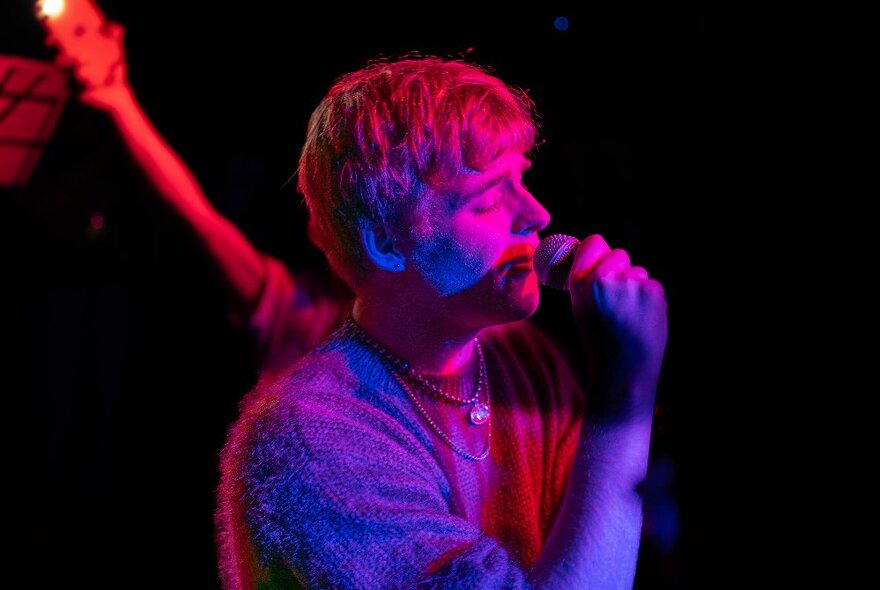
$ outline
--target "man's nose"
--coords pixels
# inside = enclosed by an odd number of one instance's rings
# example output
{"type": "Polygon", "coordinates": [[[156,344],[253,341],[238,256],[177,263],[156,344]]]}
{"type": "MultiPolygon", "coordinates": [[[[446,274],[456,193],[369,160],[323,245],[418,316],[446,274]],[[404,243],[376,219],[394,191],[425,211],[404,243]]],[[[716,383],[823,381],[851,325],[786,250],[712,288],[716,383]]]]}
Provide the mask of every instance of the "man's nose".
{"type": "Polygon", "coordinates": [[[521,208],[513,226],[513,232],[517,234],[526,234],[534,232],[539,232],[546,228],[550,221],[550,214],[530,192],[526,190],[521,190],[521,208]]]}

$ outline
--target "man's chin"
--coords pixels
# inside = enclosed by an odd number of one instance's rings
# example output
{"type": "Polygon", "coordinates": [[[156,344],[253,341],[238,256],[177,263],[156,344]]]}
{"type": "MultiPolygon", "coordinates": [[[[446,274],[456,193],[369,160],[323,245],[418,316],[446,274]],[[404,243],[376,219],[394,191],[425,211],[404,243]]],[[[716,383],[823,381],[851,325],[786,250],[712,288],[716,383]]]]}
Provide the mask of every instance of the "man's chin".
{"type": "Polygon", "coordinates": [[[512,296],[512,304],[513,312],[518,316],[517,319],[525,319],[531,316],[537,311],[540,301],[540,293],[537,276],[534,272],[530,272],[522,281],[520,286],[512,296]]]}
{"type": "Polygon", "coordinates": [[[533,294],[530,294],[525,303],[526,303],[523,307],[523,316],[518,319],[526,319],[534,315],[538,308],[539,307],[540,299],[539,291],[536,290],[533,294]]]}
{"type": "Polygon", "coordinates": [[[535,290],[517,294],[520,296],[513,298],[508,298],[503,307],[503,315],[498,323],[508,323],[523,320],[529,318],[537,311],[540,301],[539,291],[536,289],[535,290]]]}
{"type": "Polygon", "coordinates": [[[530,277],[523,277],[516,281],[505,281],[504,277],[500,277],[487,289],[470,293],[466,302],[459,299],[459,310],[466,309],[470,311],[467,315],[481,327],[504,324],[526,319],[530,317],[537,311],[540,301],[540,292],[538,288],[537,276],[532,272],[530,277]]]}

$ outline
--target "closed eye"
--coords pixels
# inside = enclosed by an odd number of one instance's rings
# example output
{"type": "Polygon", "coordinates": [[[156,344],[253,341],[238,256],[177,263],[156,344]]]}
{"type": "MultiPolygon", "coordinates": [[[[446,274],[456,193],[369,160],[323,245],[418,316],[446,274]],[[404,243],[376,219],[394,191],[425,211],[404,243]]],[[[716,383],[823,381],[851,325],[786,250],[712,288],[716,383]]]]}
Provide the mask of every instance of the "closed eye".
{"type": "Polygon", "coordinates": [[[481,196],[480,198],[476,200],[472,209],[476,214],[485,214],[496,210],[501,206],[505,192],[500,186],[496,187],[490,192],[481,196]]]}
{"type": "Polygon", "coordinates": [[[480,214],[484,214],[489,213],[498,209],[501,205],[500,199],[496,199],[492,205],[488,207],[476,207],[472,210],[476,213],[480,214]]]}

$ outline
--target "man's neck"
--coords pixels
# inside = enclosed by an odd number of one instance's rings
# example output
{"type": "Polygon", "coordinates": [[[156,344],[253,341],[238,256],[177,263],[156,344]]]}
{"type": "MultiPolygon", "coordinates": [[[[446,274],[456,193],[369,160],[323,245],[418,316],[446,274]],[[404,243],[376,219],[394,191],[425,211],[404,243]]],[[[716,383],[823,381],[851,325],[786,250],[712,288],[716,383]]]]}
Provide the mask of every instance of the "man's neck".
{"type": "Polygon", "coordinates": [[[417,309],[402,310],[401,306],[372,304],[359,297],[354,302],[353,315],[356,322],[369,334],[392,353],[406,361],[416,370],[438,374],[447,374],[456,372],[467,364],[473,353],[473,339],[480,330],[458,328],[450,323],[447,318],[428,313],[419,313],[417,309]]]}

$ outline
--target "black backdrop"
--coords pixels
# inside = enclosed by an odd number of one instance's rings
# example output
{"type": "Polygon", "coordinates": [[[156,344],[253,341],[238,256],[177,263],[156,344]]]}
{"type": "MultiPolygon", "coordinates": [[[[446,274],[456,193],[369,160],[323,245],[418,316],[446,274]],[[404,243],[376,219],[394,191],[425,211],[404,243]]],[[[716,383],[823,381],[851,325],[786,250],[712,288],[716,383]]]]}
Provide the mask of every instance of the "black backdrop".
{"type": "MultiPolygon", "coordinates": [[[[237,7],[158,0],[149,3],[99,2],[107,15],[125,26],[131,84],[158,128],[191,166],[214,204],[261,248],[286,261],[294,270],[325,269],[322,257],[307,244],[300,198],[284,182],[293,171],[309,114],[334,78],[373,57],[415,50],[445,55],[467,51],[508,81],[530,90],[543,117],[545,140],[527,181],[554,216],[549,231],[583,236],[598,232],[666,285],[671,329],[654,444],[656,518],[670,518],[677,536],[661,544],[655,535],[643,539],[637,588],[706,587],[716,580],[708,563],[723,552],[716,543],[726,526],[725,459],[716,451],[719,403],[736,378],[718,367],[735,326],[718,297],[727,286],[719,256],[733,249],[728,232],[735,222],[729,177],[719,172],[736,147],[721,138],[736,124],[719,74],[725,67],[710,18],[689,7],[613,13],[564,2],[501,10],[415,5],[408,11],[373,11],[316,5],[304,10],[253,3],[237,7]],[[553,20],[563,14],[571,21],[568,31],[556,31],[553,20]]],[[[217,587],[212,534],[213,489],[217,480],[217,454],[240,397],[256,379],[246,338],[227,323],[223,295],[195,242],[144,185],[105,117],[71,100],[28,188],[3,192],[5,270],[11,355],[7,355],[7,486],[14,492],[7,510],[15,569],[36,588],[55,580],[85,579],[91,587],[150,586],[217,587]],[[106,221],[102,231],[90,230],[89,219],[98,211],[106,221]]],[[[51,59],[26,1],[3,5],[0,53],[51,59]]],[[[575,350],[564,295],[546,293],[536,321],[575,350]]]]}

